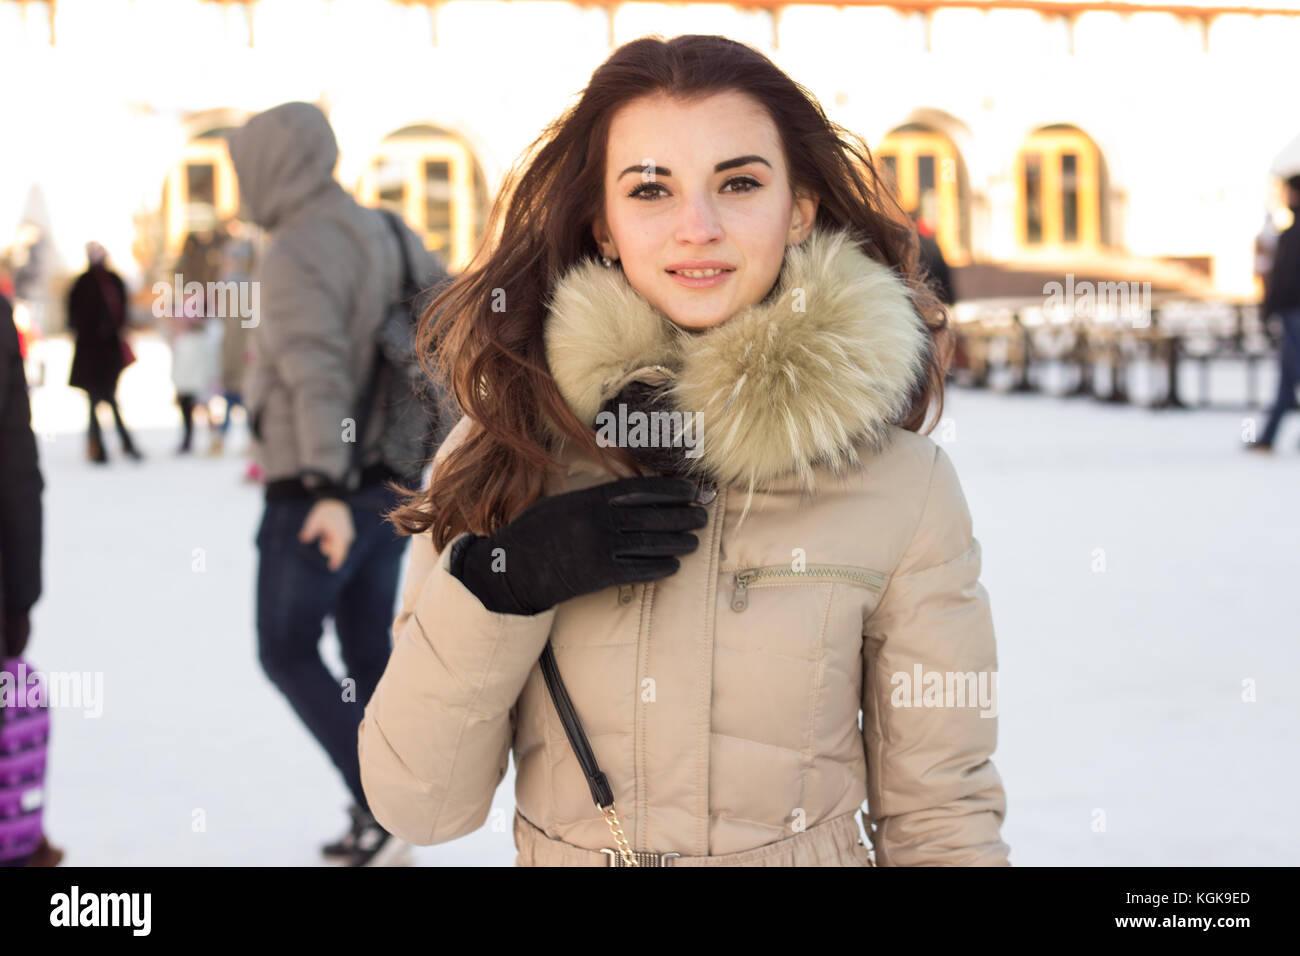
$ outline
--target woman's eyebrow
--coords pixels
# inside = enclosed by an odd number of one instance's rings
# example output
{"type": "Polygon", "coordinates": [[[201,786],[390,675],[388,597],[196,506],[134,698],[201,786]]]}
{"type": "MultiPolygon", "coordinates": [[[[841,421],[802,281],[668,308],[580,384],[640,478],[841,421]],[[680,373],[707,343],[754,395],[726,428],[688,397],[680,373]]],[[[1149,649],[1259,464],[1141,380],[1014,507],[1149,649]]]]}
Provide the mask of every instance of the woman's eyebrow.
{"type": "MultiPolygon", "coordinates": [[[[714,171],[718,172],[755,162],[761,163],[771,168],[771,164],[763,157],[751,154],[723,161],[715,165],[714,171]]],[[[654,174],[669,177],[673,174],[669,168],[649,163],[631,165],[618,174],[620,179],[625,175],[632,172],[642,172],[650,169],[654,174]]]]}

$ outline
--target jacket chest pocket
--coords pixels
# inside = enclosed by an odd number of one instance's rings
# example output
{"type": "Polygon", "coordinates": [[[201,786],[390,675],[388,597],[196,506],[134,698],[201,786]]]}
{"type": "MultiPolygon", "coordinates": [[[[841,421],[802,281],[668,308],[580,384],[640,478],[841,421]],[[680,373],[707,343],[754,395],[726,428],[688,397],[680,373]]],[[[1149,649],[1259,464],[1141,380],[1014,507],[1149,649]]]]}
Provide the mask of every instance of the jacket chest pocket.
{"type": "Polygon", "coordinates": [[[829,564],[811,564],[799,571],[785,565],[773,565],[742,568],[731,572],[731,592],[730,607],[733,612],[745,612],[750,607],[750,591],[767,588],[806,584],[839,583],[871,589],[879,592],[884,590],[887,575],[877,570],[851,565],[829,564]]]}
{"type": "Polygon", "coordinates": [[[754,767],[754,760],[775,761],[772,780],[787,788],[773,799],[783,814],[811,799],[803,772],[810,753],[835,753],[834,759],[847,763],[861,756],[860,738],[855,746],[844,728],[855,727],[861,700],[860,683],[863,622],[882,594],[888,576],[872,568],[845,564],[809,564],[797,572],[787,564],[722,569],[718,581],[711,718],[719,749],[716,758],[722,766],[754,767]],[[760,757],[755,744],[765,747],[760,757]]]}

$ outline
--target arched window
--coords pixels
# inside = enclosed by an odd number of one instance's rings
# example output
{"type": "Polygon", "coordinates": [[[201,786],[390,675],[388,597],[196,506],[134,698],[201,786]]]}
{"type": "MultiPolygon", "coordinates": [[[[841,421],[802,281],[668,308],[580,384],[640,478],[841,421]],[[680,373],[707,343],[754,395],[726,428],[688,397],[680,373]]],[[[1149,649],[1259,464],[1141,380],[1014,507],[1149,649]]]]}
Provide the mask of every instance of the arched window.
{"type": "Polygon", "coordinates": [[[945,256],[951,263],[964,259],[961,183],[962,175],[960,154],[951,140],[944,134],[917,124],[908,124],[889,133],[875,152],[879,163],[893,179],[903,208],[908,211],[919,209],[921,215],[935,230],[937,240],[945,256]]]}
{"type": "Polygon", "coordinates": [[[179,253],[185,237],[191,231],[211,228],[218,223],[236,215],[239,209],[239,201],[236,174],[226,146],[226,136],[234,129],[227,127],[209,129],[195,137],[186,145],[180,159],[167,176],[164,188],[165,255],[170,258],[179,253]]]}
{"type": "Polygon", "coordinates": [[[487,207],[487,193],[483,175],[471,151],[459,137],[430,125],[410,126],[388,136],[361,176],[357,191],[359,202],[396,211],[423,239],[427,248],[439,254],[452,272],[458,272],[468,263],[482,235],[487,207]]]}
{"type": "Polygon", "coordinates": [[[20,44],[30,46],[55,44],[55,30],[54,3],[50,0],[6,0],[0,3],[0,47],[20,44]]]}
{"type": "Polygon", "coordinates": [[[1034,131],[1017,156],[1017,237],[1020,245],[1027,248],[1086,247],[1100,245],[1100,152],[1090,138],[1077,128],[1065,125],[1053,125],[1034,131]]]}

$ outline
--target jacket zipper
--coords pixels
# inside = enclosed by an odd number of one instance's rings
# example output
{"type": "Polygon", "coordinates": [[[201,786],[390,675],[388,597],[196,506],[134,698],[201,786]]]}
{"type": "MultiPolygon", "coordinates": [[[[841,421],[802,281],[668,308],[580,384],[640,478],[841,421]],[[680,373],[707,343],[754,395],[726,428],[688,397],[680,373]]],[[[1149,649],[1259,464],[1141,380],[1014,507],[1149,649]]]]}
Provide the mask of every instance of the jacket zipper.
{"type": "Polygon", "coordinates": [[[847,565],[826,565],[809,565],[804,571],[797,571],[787,566],[778,565],[739,569],[733,575],[734,588],[731,606],[734,611],[742,612],[748,607],[748,589],[765,580],[776,584],[782,579],[820,583],[827,582],[846,582],[881,589],[885,586],[885,576],[879,572],[847,565]]]}

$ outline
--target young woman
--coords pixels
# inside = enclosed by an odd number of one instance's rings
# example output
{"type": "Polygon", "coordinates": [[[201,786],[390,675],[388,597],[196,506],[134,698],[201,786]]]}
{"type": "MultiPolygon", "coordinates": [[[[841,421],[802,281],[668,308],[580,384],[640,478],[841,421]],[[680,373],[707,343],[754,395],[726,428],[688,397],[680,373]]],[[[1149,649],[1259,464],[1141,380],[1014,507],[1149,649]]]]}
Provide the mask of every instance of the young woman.
{"type": "Polygon", "coordinates": [[[1007,865],[1004,789],[993,763],[997,706],[974,693],[996,679],[995,637],[970,514],[949,456],[920,431],[930,409],[941,415],[948,319],[918,273],[914,230],[875,172],[866,145],[829,121],[812,97],[758,52],[720,36],[639,39],[620,48],[594,74],[579,103],[546,131],[492,213],[501,234],[427,311],[420,338],[449,376],[464,416],[436,456],[430,484],[393,515],[414,540],[390,660],[358,731],[363,785],[376,819],[412,844],[448,842],[483,825],[512,750],[517,767],[514,830],[519,865],[1007,865]],[[548,645],[600,772],[576,756],[540,659],[548,645]],[[854,817],[866,800],[874,862],[854,817]],[[946,697],[955,679],[970,693],[946,697]]]}

